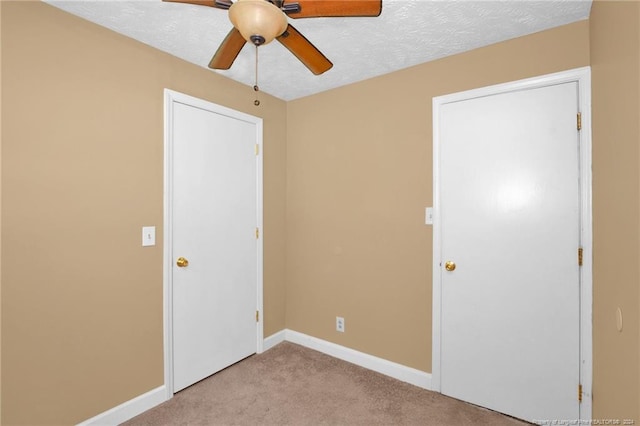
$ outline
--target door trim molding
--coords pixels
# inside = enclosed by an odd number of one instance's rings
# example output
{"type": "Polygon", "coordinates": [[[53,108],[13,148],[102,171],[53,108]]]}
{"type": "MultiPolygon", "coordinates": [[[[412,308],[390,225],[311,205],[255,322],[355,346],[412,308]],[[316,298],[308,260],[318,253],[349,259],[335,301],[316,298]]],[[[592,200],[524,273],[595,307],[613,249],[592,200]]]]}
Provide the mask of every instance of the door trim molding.
{"type": "Polygon", "coordinates": [[[164,378],[164,383],[166,391],[166,400],[171,399],[174,393],[173,374],[173,319],[172,300],[173,286],[171,275],[173,262],[172,243],[172,213],[171,208],[173,196],[172,179],[173,155],[173,105],[177,103],[191,106],[209,111],[254,124],[256,131],[255,141],[258,146],[256,158],[256,180],[257,189],[256,193],[257,213],[256,223],[260,231],[257,243],[257,274],[256,278],[257,290],[256,308],[260,313],[256,326],[256,353],[263,352],[264,317],[263,312],[263,242],[264,238],[263,217],[263,119],[244,113],[207,101],[168,89],[164,89],[164,162],[163,205],[163,320],[164,378]]]}
{"type": "Polygon", "coordinates": [[[580,270],[581,285],[580,296],[580,379],[583,389],[583,398],[580,407],[580,420],[590,420],[592,416],[592,368],[593,362],[592,307],[592,167],[591,102],[591,71],[589,66],[556,73],[437,97],[432,100],[433,112],[433,266],[432,345],[432,389],[437,392],[441,392],[441,286],[442,272],[440,266],[441,237],[440,220],[440,171],[439,158],[440,130],[439,125],[440,109],[444,104],[497,94],[531,89],[572,82],[578,82],[578,108],[582,115],[582,128],[579,134],[580,142],[581,222],[581,239],[583,250],[583,265],[580,270]]]}

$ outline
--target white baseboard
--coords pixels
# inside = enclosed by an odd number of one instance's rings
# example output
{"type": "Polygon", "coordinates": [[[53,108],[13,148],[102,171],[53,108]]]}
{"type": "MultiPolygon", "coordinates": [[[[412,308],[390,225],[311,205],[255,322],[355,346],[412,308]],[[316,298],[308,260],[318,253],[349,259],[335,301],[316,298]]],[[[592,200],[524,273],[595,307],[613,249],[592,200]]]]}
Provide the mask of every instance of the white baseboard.
{"type": "Polygon", "coordinates": [[[297,332],[292,330],[284,329],[285,340],[294,343],[310,348],[334,357],[380,373],[410,384],[429,390],[431,390],[431,374],[358,351],[333,343],[297,332]]]}
{"type": "Polygon", "coordinates": [[[286,331],[288,330],[282,330],[272,335],[271,335],[264,339],[263,344],[263,351],[270,349],[280,343],[286,340],[286,331]]]}
{"type": "Polygon", "coordinates": [[[158,405],[167,400],[167,394],[165,386],[161,386],[134,398],[104,412],[77,425],[78,426],[106,426],[117,425],[126,421],[158,405]]]}
{"type": "MultiPolygon", "coordinates": [[[[380,358],[330,342],[288,329],[284,329],[264,339],[263,350],[267,351],[283,341],[287,341],[298,344],[334,357],[397,379],[425,389],[431,390],[431,374],[380,358]]],[[[164,402],[169,399],[165,384],[148,392],[123,403],[81,423],[76,426],[108,426],[120,424],[164,402]]]]}

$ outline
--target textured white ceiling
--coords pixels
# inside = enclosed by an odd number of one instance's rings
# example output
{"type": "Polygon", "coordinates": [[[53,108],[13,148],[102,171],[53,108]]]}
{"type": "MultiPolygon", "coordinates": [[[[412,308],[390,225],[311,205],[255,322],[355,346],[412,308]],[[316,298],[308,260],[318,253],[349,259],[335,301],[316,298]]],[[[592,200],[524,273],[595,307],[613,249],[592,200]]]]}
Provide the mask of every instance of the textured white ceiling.
{"type": "MultiPolygon", "coordinates": [[[[291,19],[288,20],[333,62],[333,69],[316,77],[277,41],[259,48],[259,85],[261,90],[284,100],[291,100],[483,46],[589,18],[591,0],[508,0],[504,1],[482,0],[383,0],[382,15],[374,18],[323,18],[291,19]]],[[[206,68],[217,48],[232,26],[228,19],[226,11],[209,7],[163,2],[159,0],[112,0],[108,1],[84,0],[44,0],[49,4],[130,37],[190,62],[206,68]]],[[[255,77],[255,48],[247,43],[229,71],[215,71],[232,79],[253,86],[255,77]]]]}

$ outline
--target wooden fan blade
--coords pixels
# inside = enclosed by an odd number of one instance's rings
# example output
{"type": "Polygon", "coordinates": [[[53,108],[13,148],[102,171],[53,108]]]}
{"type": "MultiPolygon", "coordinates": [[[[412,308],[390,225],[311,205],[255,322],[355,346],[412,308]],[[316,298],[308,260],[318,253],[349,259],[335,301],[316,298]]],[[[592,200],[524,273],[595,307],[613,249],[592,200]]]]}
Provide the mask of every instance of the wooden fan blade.
{"type": "Polygon", "coordinates": [[[291,0],[285,1],[285,5],[298,3],[301,10],[288,13],[291,18],[328,17],[375,17],[380,15],[382,10],[382,0],[291,0]]]}
{"type": "Polygon", "coordinates": [[[169,2],[183,3],[187,4],[198,5],[212,7],[222,9],[229,9],[232,3],[230,0],[164,0],[162,1],[169,2]]]}
{"type": "Polygon", "coordinates": [[[310,71],[316,75],[322,74],[331,68],[333,65],[319,50],[291,25],[289,24],[284,33],[276,39],[282,44],[302,62],[310,71]]]}
{"type": "Polygon", "coordinates": [[[229,69],[242,49],[246,42],[238,30],[234,27],[227,35],[211,60],[209,64],[209,68],[216,69],[229,69]]]}

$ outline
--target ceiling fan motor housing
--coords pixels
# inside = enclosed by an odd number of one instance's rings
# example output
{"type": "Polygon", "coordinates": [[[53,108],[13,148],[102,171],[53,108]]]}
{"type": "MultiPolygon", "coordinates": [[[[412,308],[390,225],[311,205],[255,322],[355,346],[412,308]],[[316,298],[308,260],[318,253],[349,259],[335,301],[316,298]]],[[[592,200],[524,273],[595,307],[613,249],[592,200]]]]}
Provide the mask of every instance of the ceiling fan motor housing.
{"type": "Polygon", "coordinates": [[[286,30],[288,24],[286,15],[276,6],[269,1],[261,0],[237,0],[229,9],[229,18],[233,25],[242,35],[245,40],[249,41],[255,45],[267,44],[286,30]]]}
{"type": "Polygon", "coordinates": [[[376,17],[382,13],[382,0],[219,0],[162,0],[164,1],[193,4],[227,10],[229,18],[234,27],[227,35],[209,63],[209,68],[224,70],[229,69],[247,42],[259,46],[270,42],[276,38],[285,47],[315,75],[319,75],[331,69],[333,65],[318,49],[288,22],[288,18],[365,17],[376,17]]]}

